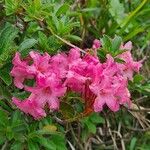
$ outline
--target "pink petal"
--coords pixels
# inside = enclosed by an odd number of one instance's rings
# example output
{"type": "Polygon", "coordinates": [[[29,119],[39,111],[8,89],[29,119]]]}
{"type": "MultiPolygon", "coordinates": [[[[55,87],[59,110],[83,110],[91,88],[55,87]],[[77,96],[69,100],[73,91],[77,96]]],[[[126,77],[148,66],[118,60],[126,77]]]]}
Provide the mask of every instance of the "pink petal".
{"type": "Polygon", "coordinates": [[[105,99],[102,98],[104,97],[99,96],[95,99],[94,106],[93,104],[94,110],[95,112],[99,112],[103,110],[103,107],[105,103],[105,99]]]}
{"type": "Polygon", "coordinates": [[[115,112],[119,110],[119,104],[117,100],[118,99],[114,99],[116,98],[112,95],[107,95],[103,97],[105,100],[107,105],[111,110],[115,112]]]}
{"type": "Polygon", "coordinates": [[[50,97],[48,100],[48,104],[50,109],[54,110],[58,110],[59,109],[59,105],[60,103],[58,98],[56,97],[50,97]]]}
{"type": "Polygon", "coordinates": [[[37,103],[35,102],[37,101],[31,100],[27,100],[29,99],[22,101],[18,100],[18,99],[13,97],[12,100],[13,98],[13,103],[21,110],[27,114],[28,114],[32,115],[35,119],[39,119],[46,116],[46,114],[44,110],[42,109],[44,108],[39,107],[37,103]]]}
{"type": "Polygon", "coordinates": [[[93,46],[92,47],[93,49],[97,49],[100,48],[101,44],[100,40],[96,39],[93,41],[93,46]]]}

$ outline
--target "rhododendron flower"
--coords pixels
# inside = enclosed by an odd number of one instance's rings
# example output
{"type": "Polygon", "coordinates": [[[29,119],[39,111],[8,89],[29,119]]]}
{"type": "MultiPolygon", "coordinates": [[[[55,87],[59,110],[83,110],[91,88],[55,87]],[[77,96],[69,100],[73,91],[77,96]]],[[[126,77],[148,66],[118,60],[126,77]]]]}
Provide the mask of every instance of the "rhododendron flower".
{"type": "MultiPolygon", "coordinates": [[[[20,109],[26,113],[28,113],[34,117],[36,119],[38,119],[38,112],[42,112],[42,114],[43,114],[44,110],[43,110],[45,105],[48,104],[48,107],[53,110],[58,110],[59,108],[59,97],[63,96],[66,90],[66,88],[60,83],[55,74],[52,74],[52,75],[46,78],[45,77],[44,86],[30,87],[25,87],[25,91],[26,90],[32,93],[31,94],[28,99],[27,99],[23,101],[18,102],[18,100],[14,98],[14,102],[20,109]],[[34,107],[35,111],[31,111],[32,107],[34,107]],[[31,103],[31,107],[30,109],[30,105],[31,103]]],[[[40,114],[39,113],[39,117],[44,115],[42,115],[40,114]]]]}
{"type": "Polygon", "coordinates": [[[88,53],[81,55],[78,48],[72,48],[68,53],[59,53],[51,57],[47,52],[42,55],[40,53],[31,51],[29,55],[29,60],[25,59],[21,60],[19,52],[18,54],[17,52],[13,60],[13,68],[11,74],[14,78],[14,83],[16,87],[20,88],[24,88],[25,91],[30,92],[30,96],[24,100],[20,100],[14,97],[13,96],[13,101],[16,106],[21,110],[27,114],[32,115],[35,119],[39,119],[46,116],[45,106],[52,110],[59,110],[60,101],[63,100],[63,96],[69,94],[66,92],[70,91],[78,93],[82,98],[85,104],[85,108],[84,113],[88,114],[93,111],[98,112],[103,111],[105,104],[112,111],[118,111],[121,105],[126,105],[126,103],[129,107],[131,103],[130,98],[130,93],[127,87],[128,85],[128,80],[132,80],[134,72],[138,72],[141,66],[141,61],[137,62],[133,60],[131,53],[132,43],[130,42],[121,45],[120,50],[121,48],[123,52],[116,57],[125,61],[121,63],[116,62],[114,58],[109,54],[106,55],[106,60],[102,63],[99,59],[97,55],[97,50],[100,48],[101,44],[99,40],[95,40],[91,49],[89,49],[95,53],[88,53]],[[28,86],[24,84],[24,80],[28,80],[29,79],[34,79],[35,83],[32,87],[28,87],[28,86]]]}
{"type": "Polygon", "coordinates": [[[31,58],[32,58],[33,62],[28,68],[28,73],[36,75],[43,73],[41,74],[47,73],[47,72],[49,68],[50,57],[48,53],[46,53],[42,55],[37,52],[32,51],[29,53],[31,58]]]}
{"type": "Polygon", "coordinates": [[[21,110],[27,114],[33,115],[32,116],[36,119],[40,119],[41,117],[45,117],[46,115],[46,114],[43,107],[40,107],[42,106],[38,104],[37,97],[38,99],[37,95],[31,95],[29,98],[23,101],[20,100],[14,97],[12,99],[14,104],[21,110]]]}
{"type": "Polygon", "coordinates": [[[132,47],[132,43],[133,42],[129,41],[128,42],[123,45],[123,43],[120,48],[121,49],[131,51],[132,47]]]}
{"type": "Polygon", "coordinates": [[[50,55],[47,53],[45,53],[42,55],[37,52],[30,51],[32,52],[29,53],[32,60],[33,60],[32,64],[27,67],[27,72],[30,74],[34,75],[36,77],[36,81],[38,85],[43,84],[42,81],[44,80],[45,76],[49,71],[50,67],[49,65],[50,59],[50,55]]]}
{"type": "Polygon", "coordinates": [[[88,78],[85,75],[85,71],[88,65],[88,63],[82,60],[80,56],[80,53],[78,49],[73,49],[75,48],[71,49],[68,55],[68,70],[66,76],[65,85],[68,87],[72,90],[78,92],[82,92],[82,87],[83,89],[84,84],[88,78]]]}
{"type": "Polygon", "coordinates": [[[125,103],[129,104],[130,99],[130,95],[128,94],[127,85],[127,79],[121,76],[120,68],[118,67],[116,62],[114,62],[114,59],[109,55],[107,55],[107,60],[103,65],[103,69],[101,73],[99,73],[99,78],[97,78],[96,82],[93,82],[90,86],[91,91],[96,95],[97,95],[97,98],[95,99],[94,106],[94,111],[98,112],[103,110],[103,106],[106,104],[112,111],[118,111],[119,109],[119,105],[121,104],[125,104],[125,103]]]}
{"type": "Polygon", "coordinates": [[[100,40],[96,39],[93,41],[93,43],[92,48],[95,49],[96,49],[100,48],[101,44],[100,40]]]}
{"type": "Polygon", "coordinates": [[[50,64],[50,68],[51,72],[54,72],[57,76],[57,77],[61,78],[65,78],[67,73],[68,66],[68,62],[67,55],[63,53],[59,53],[61,54],[57,54],[52,57],[50,64]]]}
{"type": "Polygon", "coordinates": [[[140,69],[142,65],[142,61],[138,61],[138,62],[133,60],[133,58],[130,50],[132,49],[132,43],[130,41],[123,46],[121,46],[121,49],[124,49],[128,51],[123,52],[121,55],[117,56],[126,62],[124,64],[120,64],[120,68],[121,67],[123,71],[123,75],[131,80],[132,80],[133,76],[134,71],[135,72],[139,72],[139,68],[140,69]]]}
{"type": "Polygon", "coordinates": [[[11,72],[11,74],[14,78],[14,82],[15,86],[21,89],[24,87],[23,83],[25,79],[32,79],[33,77],[33,75],[27,72],[28,62],[23,60],[23,62],[20,58],[20,54],[17,52],[15,55],[15,56],[12,63],[13,63],[14,66],[11,72]]]}

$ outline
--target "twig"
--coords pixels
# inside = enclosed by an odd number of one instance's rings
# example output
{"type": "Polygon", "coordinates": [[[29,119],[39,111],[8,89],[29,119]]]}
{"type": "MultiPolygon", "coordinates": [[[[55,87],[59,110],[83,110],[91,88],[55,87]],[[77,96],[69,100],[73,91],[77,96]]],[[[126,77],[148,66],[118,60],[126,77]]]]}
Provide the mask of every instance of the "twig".
{"type": "Polygon", "coordinates": [[[8,141],[6,141],[2,147],[1,150],[5,150],[8,143],[8,141]]]}
{"type": "Polygon", "coordinates": [[[73,137],[76,142],[76,143],[79,147],[80,150],[84,150],[83,146],[82,145],[78,139],[77,138],[71,125],[70,123],[70,129],[73,137]]]}
{"type": "Polygon", "coordinates": [[[111,131],[118,134],[117,135],[120,137],[121,141],[122,150],[126,150],[124,140],[120,132],[117,131],[111,131]]]}
{"type": "Polygon", "coordinates": [[[138,111],[143,112],[150,112],[150,108],[145,108],[139,105],[132,103],[130,108],[127,108],[128,107],[124,105],[125,109],[126,108],[130,111],[135,111],[140,112],[138,111]]]}
{"type": "Polygon", "coordinates": [[[123,126],[125,128],[129,130],[140,132],[143,132],[150,131],[150,127],[148,128],[142,129],[129,127],[123,126]]]}
{"type": "Polygon", "coordinates": [[[75,0],[74,4],[72,5],[71,9],[74,10],[78,4],[79,2],[80,4],[80,0],[75,0]]]}
{"type": "Polygon", "coordinates": [[[74,146],[73,146],[69,140],[67,140],[68,143],[71,149],[71,150],[75,150],[74,146]]]}
{"type": "Polygon", "coordinates": [[[66,44],[74,48],[76,48],[82,52],[82,53],[86,54],[86,52],[78,47],[72,44],[68,41],[62,38],[55,34],[53,34],[53,35],[66,44]]]}
{"type": "Polygon", "coordinates": [[[108,130],[112,139],[114,145],[113,145],[115,150],[118,150],[118,148],[114,137],[113,136],[110,126],[110,124],[108,120],[109,119],[106,119],[107,127],[108,125],[108,130]]]}
{"type": "Polygon", "coordinates": [[[58,123],[62,125],[65,125],[67,123],[65,122],[64,121],[60,119],[55,116],[52,118],[58,123]]]}

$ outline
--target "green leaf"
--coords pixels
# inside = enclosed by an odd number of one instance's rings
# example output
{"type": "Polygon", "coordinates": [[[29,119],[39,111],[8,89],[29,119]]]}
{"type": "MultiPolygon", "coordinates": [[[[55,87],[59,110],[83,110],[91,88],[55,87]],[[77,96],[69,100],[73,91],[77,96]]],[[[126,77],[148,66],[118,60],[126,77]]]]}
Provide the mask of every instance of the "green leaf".
{"type": "Polygon", "coordinates": [[[101,40],[102,42],[102,46],[105,51],[107,51],[111,52],[112,45],[111,40],[111,39],[106,35],[105,34],[101,40]]]}
{"type": "Polygon", "coordinates": [[[48,38],[48,42],[49,48],[47,51],[51,54],[54,54],[61,48],[63,44],[59,42],[58,38],[57,40],[55,36],[51,36],[48,38]]]}
{"type": "Polygon", "coordinates": [[[11,146],[10,150],[23,150],[24,148],[23,149],[23,144],[17,141],[15,141],[11,146]]]}
{"type": "Polygon", "coordinates": [[[20,6],[21,6],[22,0],[5,0],[5,5],[6,15],[10,15],[17,12],[18,11],[20,6]]]}
{"type": "Polygon", "coordinates": [[[14,132],[13,132],[11,127],[9,126],[7,126],[6,131],[6,138],[7,136],[8,140],[12,140],[14,137],[14,132]]]}
{"type": "Polygon", "coordinates": [[[142,75],[138,74],[136,74],[133,79],[133,82],[137,84],[141,82],[144,78],[142,75]]]}
{"type": "Polygon", "coordinates": [[[147,3],[148,3],[148,0],[143,0],[137,7],[136,9],[131,12],[130,13],[121,23],[120,26],[123,28],[119,31],[120,33],[120,34],[124,32],[124,31],[128,26],[137,14],[142,7],[147,3]]]}
{"type": "Polygon", "coordinates": [[[95,11],[95,12],[99,11],[99,8],[98,7],[95,7],[91,8],[85,8],[80,11],[83,12],[87,12],[85,13],[90,12],[91,12],[91,13],[95,11]]]}
{"type": "Polygon", "coordinates": [[[3,66],[4,67],[0,69],[0,78],[4,81],[7,86],[9,86],[12,82],[12,77],[10,75],[10,68],[11,68],[10,64],[7,64],[3,66]]]}
{"type": "Polygon", "coordinates": [[[112,15],[117,23],[120,24],[125,17],[125,12],[124,14],[125,10],[123,4],[118,0],[110,0],[109,3],[110,6],[109,9],[110,14],[112,15]]]}
{"type": "Polygon", "coordinates": [[[2,108],[7,111],[12,112],[12,108],[6,103],[4,102],[6,101],[0,100],[0,104],[1,108],[2,108]]]}
{"type": "Polygon", "coordinates": [[[44,18],[48,15],[50,14],[48,12],[47,14],[43,7],[43,4],[41,0],[35,0],[33,1],[28,1],[30,2],[25,4],[27,5],[24,5],[24,9],[26,10],[26,14],[24,20],[27,22],[35,20],[42,21],[43,21],[44,18]]]}
{"type": "Polygon", "coordinates": [[[98,56],[101,62],[105,62],[106,58],[106,53],[103,49],[99,49],[98,52],[98,56]]]}
{"type": "Polygon", "coordinates": [[[145,31],[146,30],[142,27],[139,27],[135,28],[136,27],[132,28],[132,30],[128,35],[123,38],[125,42],[126,41],[132,39],[134,37],[138,34],[145,31]]]}
{"type": "Polygon", "coordinates": [[[30,140],[28,140],[28,150],[39,150],[39,145],[36,143],[30,140]]]}
{"type": "Polygon", "coordinates": [[[57,150],[67,150],[66,145],[65,138],[62,134],[60,135],[56,134],[58,135],[54,134],[53,134],[51,138],[51,139],[55,145],[57,150]]]}
{"type": "Polygon", "coordinates": [[[51,124],[49,125],[44,126],[42,130],[50,132],[56,132],[57,128],[57,126],[51,124]]]}
{"type": "Polygon", "coordinates": [[[38,39],[40,47],[45,51],[49,49],[48,42],[48,38],[47,37],[43,32],[39,31],[38,34],[39,38],[38,39]]]}
{"type": "Polygon", "coordinates": [[[1,96],[7,100],[8,101],[10,101],[12,96],[8,89],[7,90],[7,86],[6,88],[5,86],[1,84],[0,87],[0,92],[1,96]]]}
{"type": "Polygon", "coordinates": [[[31,23],[30,21],[27,29],[27,31],[30,35],[31,33],[31,35],[40,30],[42,30],[42,29],[37,22],[32,21],[31,23]]]}
{"type": "Polygon", "coordinates": [[[67,119],[73,118],[75,114],[75,111],[73,107],[69,104],[65,102],[61,102],[60,106],[60,110],[63,116],[67,119]]]}
{"type": "Polygon", "coordinates": [[[16,124],[16,123],[20,122],[21,116],[21,112],[18,110],[17,110],[13,112],[12,117],[12,124],[16,124]]]}
{"type": "Polygon", "coordinates": [[[0,137],[0,145],[4,144],[6,140],[6,137],[2,132],[1,130],[0,137]]]}
{"type": "MultiPolygon", "coordinates": [[[[89,133],[93,133],[94,135],[96,132],[96,124],[98,124],[93,122],[95,122],[94,117],[92,122],[91,117],[92,116],[88,116],[88,117],[83,118],[81,121],[84,127],[87,127],[89,133]]],[[[94,115],[95,115],[95,114],[94,113],[94,115]]]]}
{"type": "Polygon", "coordinates": [[[49,150],[56,150],[56,146],[53,142],[52,140],[49,140],[43,137],[38,137],[39,143],[39,144],[43,146],[49,150]]]}
{"type": "Polygon", "coordinates": [[[123,59],[119,58],[115,58],[115,61],[119,63],[125,63],[125,61],[123,59]]]}
{"type": "Polygon", "coordinates": [[[135,149],[136,141],[137,143],[137,138],[135,137],[133,137],[130,143],[130,147],[129,150],[134,150],[135,149]]]}
{"type": "Polygon", "coordinates": [[[94,113],[90,116],[90,120],[94,123],[98,124],[99,123],[103,123],[101,124],[105,123],[104,117],[103,119],[98,113],[94,113]]]}
{"type": "Polygon", "coordinates": [[[29,39],[25,39],[19,46],[19,52],[20,52],[24,55],[25,55],[31,50],[29,49],[35,46],[35,43],[36,45],[38,41],[32,38],[27,38],[29,39]]]}
{"type": "Polygon", "coordinates": [[[112,41],[112,51],[115,52],[119,50],[122,42],[122,38],[118,36],[115,35],[115,37],[112,41]]]}
{"type": "Polygon", "coordinates": [[[66,37],[66,38],[72,41],[82,41],[82,38],[78,37],[80,36],[72,35],[68,35],[64,37],[66,37]]]}
{"type": "Polygon", "coordinates": [[[68,4],[64,4],[60,6],[56,13],[56,16],[59,16],[65,13],[69,10],[69,5],[68,4]]]}
{"type": "MultiPolygon", "coordinates": [[[[12,126],[12,129],[14,133],[18,134],[19,133],[25,132],[27,130],[26,126],[23,122],[17,121],[19,122],[15,122],[12,126]]],[[[14,138],[17,139],[19,138],[19,140],[24,137],[22,135],[20,139],[20,137],[16,137],[14,138]]]]}
{"type": "Polygon", "coordinates": [[[4,110],[0,109],[0,114],[1,118],[0,121],[0,125],[2,125],[6,126],[8,123],[8,115],[4,110]]]}
{"type": "Polygon", "coordinates": [[[89,132],[95,134],[96,132],[96,125],[94,124],[90,121],[89,120],[86,124],[88,128],[89,132]]]}
{"type": "Polygon", "coordinates": [[[18,29],[12,25],[8,23],[6,24],[5,25],[5,26],[0,33],[0,44],[1,42],[0,47],[0,51],[1,49],[0,54],[1,54],[5,52],[5,51],[9,51],[10,50],[10,46],[11,46],[13,41],[16,37],[18,33],[18,29]]]}

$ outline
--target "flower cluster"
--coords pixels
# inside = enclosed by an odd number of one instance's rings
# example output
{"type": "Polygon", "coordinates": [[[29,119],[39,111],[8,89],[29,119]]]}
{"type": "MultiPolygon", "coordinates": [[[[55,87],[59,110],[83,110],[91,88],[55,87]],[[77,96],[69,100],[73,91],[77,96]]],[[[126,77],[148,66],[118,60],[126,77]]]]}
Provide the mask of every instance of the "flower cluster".
{"type": "Polygon", "coordinates": [[[36,119],[46,116],[45,107],[46,105],[52,110],[58,110],[60,102],[65,94],[69,91],[71,91],[79,93],[84,101],[85,105],[85,109],[89,109],[89,108],[93,111],[98,112],[102,111],[105,104],[113,111],[118,111],[121,105],[125,104],[130,105],[130,93],[127,87],[128,83],[128,80],[132,80],[133,74],[134,72],[138,72],[141,66],[141,61],[137,62],[133,60],[132,56],[130,51],[133,43],[129,42],[119,48],[125,50],[116,57],[123,60],[125,63],[120,63],[116,62],[114,58],[109,54],[106,55],[106,59],[105,63],[100,61],[97,55],[98,48],[99,50],[101,46],[100,40],[95,40],[91,49],[93,52],[91,55],[87,50],[86,54],[80,54],[79,48],[73,48],[67,53],[61,53],[51,56],[47,53],[41,54],[37,52],[33,51],[30,52],[28,57],[24,59],[20,59],[20,54],[17,52],[13,60],[13,68],[11,74],[14,78],[14,83],[17,88],[23,89],[31,93],[27,99],[23,100],[13,97],[13,103],[21,110],[26,113],[32,115],[36,119]],[[31,88],[25,84],[25,80],[29,79],[33,79],[35,81],[33,86],[31,88]]]}

